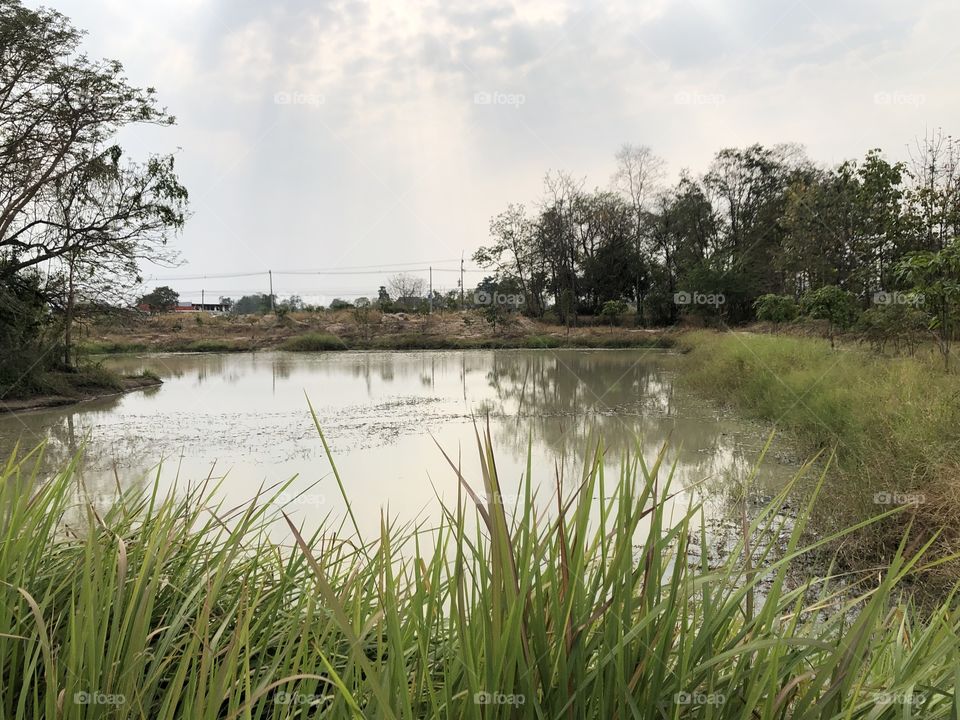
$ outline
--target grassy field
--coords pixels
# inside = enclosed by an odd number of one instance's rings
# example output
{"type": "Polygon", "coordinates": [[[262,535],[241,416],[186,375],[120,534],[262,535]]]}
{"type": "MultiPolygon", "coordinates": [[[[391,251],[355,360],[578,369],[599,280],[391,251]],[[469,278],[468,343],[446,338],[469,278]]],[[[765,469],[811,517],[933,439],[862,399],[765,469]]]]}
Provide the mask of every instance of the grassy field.
{"type": "Polygon", "coordinates": [[[307,538],[287,519],[291,544],[277,545],[264,532],[282,511],[275,504],[286,483],[265,490],[248,507],[226,508],[215,503],[215,488],[203,486],[188,496],[162,496],[156,487],[125,494],[107,513],[94,511],[71,465],[45,483],[34,476],[35,457],[8,463],[0,475],[0,684],[0,717],[7,718],[490,718],[955,718],[960,710],[960,614],[951,596],[924,620],[896,601],[898,583],[922,560],[924,548],[898,549],[884,573],[865,572],[853,586],[861,596],[835,592],[832,581],[809,577],[797,587],[787,581],[790,562],[817,548],[801,547],[804,512],[784,541],[780,496],[753,520],[732,556],[715,567],[687,550],[707,542],[695,506],[678,525],[665,526],[663,505],[670,492],[670,471],[656,459],[625,458],[618,477],[605,477],[598,446],[579,486],[562,492],[551,518],[535,513],[529,460],[523,501],[514,514],[505,513],[490,438],[478,438],[478,459],[465,470],[472,485],[451,465],[449,481],[462,487],[462,502],[447,509],[435,527],[409,527],[385,517],[378,537],[361,538],[351,524],[328,524],[307,538]]]}
{"type": "MultiPolygon", "coordinates": [[[[689,351],[680,379],[700,393],[771,423],[796,438],[804,452],[836,453],[836,464],[815,517],[816,526],[826,530],[846,526],[893,505],[905,505],[908,511],[899,521],[880,524],[841,545],[841,556],[859,567],[883,564],[897,545],[906,517],[913,519],[915,536],[924,539],[938,533],[935,551],[946,556],[960,549],[960,375],[943,372],[941,359],[933,354],[914,357],[886,357],[855,349],[831,350],[827,341],[821,339],[735,333],[700,332],[683,335],[682,346],[689,351]]],[[[960,567],[955,562],[938,569],[948,586],[960,576],[960,567]]]]}

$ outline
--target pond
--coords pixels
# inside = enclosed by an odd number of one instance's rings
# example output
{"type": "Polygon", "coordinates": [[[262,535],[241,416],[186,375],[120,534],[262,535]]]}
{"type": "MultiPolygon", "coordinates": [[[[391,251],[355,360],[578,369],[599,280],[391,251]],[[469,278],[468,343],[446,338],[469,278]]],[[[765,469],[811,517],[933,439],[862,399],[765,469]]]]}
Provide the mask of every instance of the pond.
{"type": "MultiPolygon", "coordinates": [[[[666,443],[666,466],[675,463],[675,487],[689,489],[675,501],[685,506],[692,493],[703,493],[719,507],[728,489],[751,474],[766,438],[765,429],[719,411],[677,385],[684,357],[664,350],[546,350],[212,354],[161,354],[108,357],[103,362],[124,373],[150,369],[164,380],[163,386],[56,409],[0,416],[0,451],[8,455],[16,442],[27,448],[47,440],[46,467],[56,468],[84,446],[81,476],[95,502],[110,502],[116,483],[145,483],[158,476],[162,485],[183,488],[209,477],[223,478],[219,492],[232,507],[253,498],[262,486],[297,477],[283,498],[292,516],[310,526],[328,514],[341,517],[345,506],[308,408],[312,402],[363,533],[377,533],[382,510],[402,521],[427,520],[438,513],[438,497],[449,503],[457,497],[457,478],[440,449],[462,466],[465,479],[479,491],[482,487],[475,432],[489,425],[507,503],[526,471],[529,449],[534,481],[546,499],[554,492],[558,473],[566,489],[575,486],[585,463],[602,439],[609,482],[616,481],[624,454],[639,452],[650,463],[666,443]]],[[[753,484],[769,495],[798,470],[789,449],[775,443],[753,484]]]]}

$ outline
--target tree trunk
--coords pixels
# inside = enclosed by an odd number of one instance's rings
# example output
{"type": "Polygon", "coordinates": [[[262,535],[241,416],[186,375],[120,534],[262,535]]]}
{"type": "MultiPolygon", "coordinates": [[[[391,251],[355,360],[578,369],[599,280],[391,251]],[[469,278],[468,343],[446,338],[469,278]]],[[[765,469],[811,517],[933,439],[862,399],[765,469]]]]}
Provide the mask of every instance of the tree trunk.
{"type": "Polygon", "coordinates": [[[72,367],[72,326],[74,311],[74,262],[72,258],[69,263],[68,293],[65,314],[64,341],[64,363],[67,368],[72,367]]]}

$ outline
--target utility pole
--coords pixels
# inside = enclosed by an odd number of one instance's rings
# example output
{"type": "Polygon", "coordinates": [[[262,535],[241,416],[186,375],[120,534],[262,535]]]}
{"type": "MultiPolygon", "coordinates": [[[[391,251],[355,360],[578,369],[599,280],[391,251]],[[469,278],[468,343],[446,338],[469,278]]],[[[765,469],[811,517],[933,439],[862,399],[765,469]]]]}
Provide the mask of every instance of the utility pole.
{"type": "Polygon", "coordinates": [[[269,286],[270,304],[271,312],[275,313],[274,299],[274,295],[272,279],[272,270],[268,270],[269,280],[269,286]]]}
{"type": "Polygon", "coordinates": [[[460,292],[460,309],[462,310],[464,307],[464,267],[463,252],[461,253],[460,292]]]}
{"type": "Polygon", "coordinates": [[[433,310],[433,296],[432,273],[432,265],[429,268],[429,314],[432,314],[433,310]]]}
{"type": "Polygon", "coordinates": [[[201,291],[201,311],[205,310],[204,309],[205,301],[205,291],[203,288],[201,291]]]}

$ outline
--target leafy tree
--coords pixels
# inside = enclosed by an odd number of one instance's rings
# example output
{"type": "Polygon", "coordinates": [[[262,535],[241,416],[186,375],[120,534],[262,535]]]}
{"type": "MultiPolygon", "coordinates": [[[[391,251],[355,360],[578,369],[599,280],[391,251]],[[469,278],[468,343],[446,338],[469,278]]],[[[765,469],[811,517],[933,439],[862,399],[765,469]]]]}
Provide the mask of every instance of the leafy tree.
{"type": "Polygon", "coordinates": [[[19,0],[0,1],[0,282],[11,288],[22,287],[17,276],[41,265],[49,272],[62,274],[67,280],[49,285],[65,295],[45,297],[63,313],[64,361],[70,363],[70,331],[78,292],[87,296],[118,295],[138,282],[138,265],[143,259],[166,264],[175,258],[166,245],[170,237],[184,225],[188,193],[175,175],[173,156],[155,156],[139,162],[127,160],[114,137],[128,126],[172,124],[174,118],[157,105],[153,89],[140,90],[129,84],[118,61],[92,61],[78,49],[82,35],[63,15],[52,10],[25,8],[19,0]]]}
{"type": "Polygon", "coordinates": [[[916,252],[905,257],[897,266],[896,271],[899,279],[911,285],[914,292],[923,298],[924,306],[931,314],[931,326],[937,333],[939,347],[943,357],[945,369],[949,369],[951,347],[954,331],[956,310],[960,299],[960,242],[956,239],[937,252],[916,252]]]}
{"type": "Polygon", "coordinates": [[[22,386],[23,380],[32,381],[34,368],[41,364],[48,353],[51,334],[55,334],[58,329],[49,324],[46,300],[49,292],[44,279],[38,272],[24,272],[13,277],[12,284],[0,283],[0,397],[16,394],[19,390],[30,389],[22,386]]]}
{"type": "Polygon", "coordinates": [[[855,323],[859,315],[859,305],[856,297],[851,293],[837,286],[829,285],[807,293],[801,298],[800,307],[803,314],[815,319],[828,320],[829,336],[831,347],[835,347],[835,332],[837,328],[848,329],[855,323]]]}
{"type": "Polygon", "coordinates": [[[299,295],[290,295],[290,296],[276,305],[278,309],[283,309],[284,312],[296,312],[305,310],[305,305],[302,299],[299,295]]]}
{"type": "Polygon", "coordinates": [[[329,309],[333,311],[348,309],[353,308],[353,304],[346,300],[339,298],[334,298],[329,305],[329,309]]]}
{"type": "Polygon", "coordinates": [[[796,175],[802,172],[807,163],[800,148],[790,145],[779,145],[772,148],[754,145],[744,149],[729,148],[721,150],[716,156],[703,180],[706,193],[713,198],[718,222],[717,244],[712,257],[714,267],[740,277],[738,283],[747,295],[747,302],[738,308],[727,307],[728,314],[737,309],[743,310],[746,315],[734,314],[729,319],[735,322],[748,320],[753,298],[765,293],[783,292],[783,278],[777,273],[775,260],[783,243],[785,231],[782,221],[787,200],[787,191],[796,175]]]}
{"type": "Polygon", "coordinates": [[[179,304],[179,294],[168,286],[159,286],[149,293],[139,298],[138,303],[139,304],[148,306],[149,310],[154,313],[171,311],[179,304]]]}
{"type": "Polygon", "coordinates": [[[276,305],[275,298],[271,298],[270,294],[256,293],[258,294],[244,295],[231,306],[231,313],[238,315],[249,315],[266,314],[270,312],[272,307],[276,305]]]}
{"type": "Polygon", "coordinates": [[[542,273],[538,273],[536,224],[528,215],[523,205],[511,205],[490,221],[490,234],[494,241],[493,245],[477,250],[472,259],[481,267],[495,269],[498,278],[514,280],[527,300],[527,306],[530,312],[538,317],[542,317],[545,307],[543,294],[544,286],[542,273]]]}
{"type": "Polygon", "coordinates": [[[611,326],[619,323],[622,317],[627,312],[627,303],[622,300],[609,300],[604,303],[600,315],[607,319],[611,326]]]}

